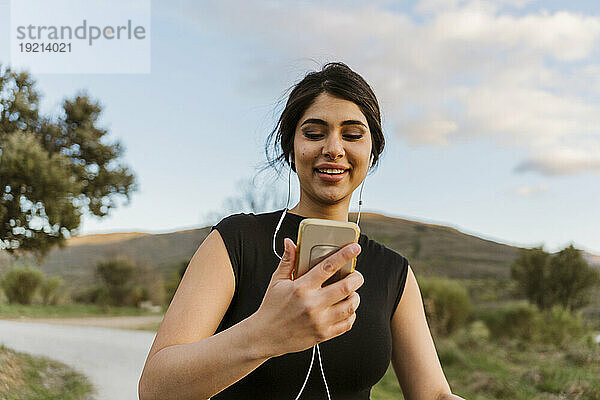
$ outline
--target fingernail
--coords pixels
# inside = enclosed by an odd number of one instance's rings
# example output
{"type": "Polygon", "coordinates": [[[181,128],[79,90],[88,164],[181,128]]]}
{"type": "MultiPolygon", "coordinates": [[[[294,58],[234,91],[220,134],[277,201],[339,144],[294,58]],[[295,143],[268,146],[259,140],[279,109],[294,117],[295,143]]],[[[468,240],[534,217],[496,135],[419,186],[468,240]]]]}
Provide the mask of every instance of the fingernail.
{"type": "Polygon", "coordinates": [[[360,245],[356,244],[353,244],[351,247],[351,253],[355,255],[359,253],[360,249],[360,245]]]}

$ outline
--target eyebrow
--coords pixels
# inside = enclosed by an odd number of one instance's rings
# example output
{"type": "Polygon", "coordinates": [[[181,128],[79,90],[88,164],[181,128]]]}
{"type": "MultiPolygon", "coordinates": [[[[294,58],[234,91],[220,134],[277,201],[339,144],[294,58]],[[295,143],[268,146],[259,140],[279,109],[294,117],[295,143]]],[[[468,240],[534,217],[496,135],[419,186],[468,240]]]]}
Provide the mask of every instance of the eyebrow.
{"type": "MultiPolygon", "coordinates": [[[[309,118],[302,123],[301,126],[311,123],[325,126],[329,126],[327,122],[321,119],[315,118],[309,118]]],[[[361,125],[366,128],[367,128],[365,124],[360,121],[356,120],[346,120],[341,122],[340,126],[355,125],[361,125]]]]}

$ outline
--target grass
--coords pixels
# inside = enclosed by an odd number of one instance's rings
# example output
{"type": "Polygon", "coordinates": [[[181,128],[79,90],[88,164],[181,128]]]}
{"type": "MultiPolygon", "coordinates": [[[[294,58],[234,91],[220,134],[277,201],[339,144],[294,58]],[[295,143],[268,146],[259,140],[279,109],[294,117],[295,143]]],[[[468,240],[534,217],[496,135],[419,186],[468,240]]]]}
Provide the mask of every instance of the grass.
{"type": "Polygon", "coordinates": [[[394,400],[403,399],[402,392],[391,363],[390,364],[384,376],[376,385],[374,385],[371,391],[371,399],[376,400],[394,400]]]}
{"type": "Polygon", "coordinates": [[[134,307],[112,307],[104,308],[98,305],[92,304],[80,304],[74,303],[70,304],[50,305],[33,304],[31,305],[9,304],[0,304],[0,318],[16,318],[20,317],[41,318],[95,317],[102,316],[126,316],[153,315],[162,314],[162,312],[156,313],[134,307]]]}
{"type": "MultiPolygon", "coordinates": [[[[455,394],[470,400],[510,399],[514,400],[551,399],[589,400],[600,399],[600,345],[582,342],[570,343],[564,349],[537,343],[527,343],[516,340],[495,341],[471,338],[463,332],[452,337],[436,340],[436,346],[446,377],[455,394]]],[[[377,400],[399,399],[403,398],[391,365],[388,371],[379,383],[372,388],[372,399],[377,400]]]]}
{"type": "Polygon", "coordinates": [[[91,400],[95,391],[93,386],[86,377],[63,363],[44,357],[33,356],[14,351],[0,344],[0,399],[7,400],[19,400],[23,399],[38,400],[91,400]]]}
{"type": "Polygon", "coordinates": [[[151,323],[146,325],[142,325],[135,328],[134,329],[134,330],[138,330],[147,331],[157,332],[160,326],[161,322],[157,322],[155,323],[151,323]]]}

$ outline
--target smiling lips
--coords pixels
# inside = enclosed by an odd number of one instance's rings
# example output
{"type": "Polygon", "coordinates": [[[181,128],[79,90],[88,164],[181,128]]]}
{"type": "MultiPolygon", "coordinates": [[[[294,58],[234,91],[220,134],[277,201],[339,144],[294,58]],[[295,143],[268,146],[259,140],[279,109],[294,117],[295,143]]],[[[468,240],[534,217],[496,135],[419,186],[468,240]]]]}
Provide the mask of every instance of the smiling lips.
{"type": "Polygon", "coordinates": [[[315,168],[315,171],[318,176],[325,181],[330,182],[338,182],[344,178],[348,173],[348,169],[340,168],[315,168]]]}
{"type": "Polygon", "coordinates": [[[314,170],[319,177],[323,180],[329,182],[338,182],[342,180],[348,173],[349,168],[344,165],[331,163],[323,163],[316,166],[314,170]]]}

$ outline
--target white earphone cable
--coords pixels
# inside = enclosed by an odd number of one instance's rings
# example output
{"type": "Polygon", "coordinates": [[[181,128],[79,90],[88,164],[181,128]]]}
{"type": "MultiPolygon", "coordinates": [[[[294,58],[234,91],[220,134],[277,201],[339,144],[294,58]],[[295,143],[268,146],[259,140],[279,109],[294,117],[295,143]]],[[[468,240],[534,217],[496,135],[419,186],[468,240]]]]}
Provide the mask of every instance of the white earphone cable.
{"type": "MultiPolygon", "coordinates": [[[[298,400],[304,389],[310,375],[312,365],[314,361],[315,349],[316,348],[318,354],[319,364],[321,372],[327,393],[328,400],[331,400],[329,390],[323,369],[320,351],[318,343],[313,348],[313,350],[310,365],[305,379],[303,384],[295,400],[298,400]]],[[[288,193],[286,206],[284,209],[274,232],[272,244],[274,254],[281,260],[282,256],[278,254],[277,255],[275,243],[277,233],[281,226],[283,220],[288,210],[290,198],[290,189],[291,171],[291,167],[288,176],[288,193]]],[[[357,219],[356,224],[358,225],[360,218],[361,209],[362,203],[362,193],[366,177],[362,181],[359,197],[359,205],[357,219]]],[[[370,163],[372,159],[371,157],[370,163]]]]}

